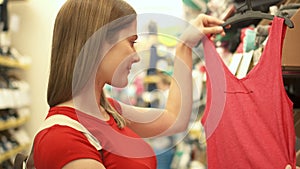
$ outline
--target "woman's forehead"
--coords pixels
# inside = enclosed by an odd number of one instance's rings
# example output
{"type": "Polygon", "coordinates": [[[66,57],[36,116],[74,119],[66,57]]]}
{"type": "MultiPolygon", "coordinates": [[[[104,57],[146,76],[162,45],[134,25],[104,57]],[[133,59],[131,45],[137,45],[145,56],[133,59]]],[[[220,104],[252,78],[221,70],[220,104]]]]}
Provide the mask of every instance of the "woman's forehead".
{"type": "Polygon", "coordinates": [[[134,36],[138,37],[137,36],[137,22],[135,21],[131,23],[130,22],[129,26],[128,26],[120,31],[120,36],[119,34],[120,39],[124,39],[134,36]]]}

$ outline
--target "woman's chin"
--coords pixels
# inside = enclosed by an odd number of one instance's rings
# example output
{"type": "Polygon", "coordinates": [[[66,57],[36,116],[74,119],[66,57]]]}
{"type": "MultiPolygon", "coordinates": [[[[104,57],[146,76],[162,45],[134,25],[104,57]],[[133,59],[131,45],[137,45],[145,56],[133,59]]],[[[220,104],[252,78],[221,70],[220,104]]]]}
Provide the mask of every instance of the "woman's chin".
{"type": "Polygon", "coordinates": [[[111,84],[113,87],[119,88],[123,88],[127,87],[128,83],[128,79],[126,78],[127,79],[122,80],[124,79],[120,79],[116,81],[111,84]]]}

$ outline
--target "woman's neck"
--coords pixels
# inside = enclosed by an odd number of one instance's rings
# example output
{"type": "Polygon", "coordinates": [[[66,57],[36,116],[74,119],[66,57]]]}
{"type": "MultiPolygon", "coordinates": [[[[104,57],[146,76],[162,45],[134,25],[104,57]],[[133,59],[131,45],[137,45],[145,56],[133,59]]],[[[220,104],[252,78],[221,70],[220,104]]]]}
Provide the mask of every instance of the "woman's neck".
{"type": "Polygon", "coordinates": [[[75,108],[73,101],[74,100],[71,100],[64,102],[57,105],[58,106],[65,106],[75,108]]]}
{"type": "MultiPolygon", "coordinates": [[[[75,109],[80,110],[80,111],[95,117],[99,119],[104,121],[108,121],[110,119],[109,115],[106,111],[102,106],[98,105],[97,110],[87,109],[87,106],[76,106],[77,104],[74,104],[74,100],[73,99],[59,104],[56,106],[65,106],[70,107],[75,109]]],[[[82,105],[83,104],[78,104],[80,105],[82,105]]],[[[79,100],[75,101],[78,102],[78,101],[79,100]]]]}

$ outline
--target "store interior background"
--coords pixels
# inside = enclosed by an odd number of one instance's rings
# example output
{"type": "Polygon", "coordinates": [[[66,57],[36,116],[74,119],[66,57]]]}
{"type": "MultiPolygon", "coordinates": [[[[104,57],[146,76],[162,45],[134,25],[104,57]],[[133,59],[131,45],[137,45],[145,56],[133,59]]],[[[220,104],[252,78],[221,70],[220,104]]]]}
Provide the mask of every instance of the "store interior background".
{"type": "MultiPolygon", "coordinates": [[[[52,34],[55,18],[58,11],[65,1],[66,0],[9,0],[8,6],[9,18],[9,34],[12,47],[16,49],[22,55],[29,57],[31,61],[29,68],[21,72],[21,78],[29,84],[30,88],[30,96],[31,104],[29,104],[30,116],[29,120],[23,125],[30,138],[33,138],[41,123],[44,119],[48,112],[49,106],[47,105],[46,98],[50,62],[51,50],[52,34]]],[[[165,14],[179,18],[186,19],[184,15],[184,8],[182,0],[127,0],[136,10],[138,14],[149,13],[165,14]]],[[[299,79],[294,83],[294,79],[291,80],[292,86],[300,86],[299,79]]],[[[298,106],[300,101],[298,94],[297,99],[298,106]]],[[[299,70],[297,77],[300,77],[299,70]]],[[[299,88],[295,89],[299,92],[299,88]]]]}

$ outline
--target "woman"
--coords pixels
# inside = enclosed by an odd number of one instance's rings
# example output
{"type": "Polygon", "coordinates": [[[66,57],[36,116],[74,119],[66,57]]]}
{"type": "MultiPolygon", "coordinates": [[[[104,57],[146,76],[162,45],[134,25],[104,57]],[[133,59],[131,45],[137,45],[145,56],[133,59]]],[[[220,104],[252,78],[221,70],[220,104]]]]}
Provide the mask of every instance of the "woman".
{"type": "Polygon", "coordinates": [[[183,131],[187,128],[191,111],[192,95],[191,87],[192,53],[191,47],[195,46],[203,36],[199,30],[206,34],[224,33],[222,27],[218,26],[223,22],[207,15],[200,15],[191,22],[194,28],[190,28],[182,36],[181,42],[176,46],[176,57],[174,65],[174,74],[171,84],[168,98],[165,109],[138,108],[120,103],[115,100],[105,98],[103,88],[106,83],[116,87],[125,87],[128,82],[127,78],[132,64],[138,62],[139,58],[135,52],[134,45],[137,38],[136,23],[136,13],[132,7],[122,0],[67,0],[58,13],[54,28],[51,61],[51,67],[48,88],[48,102],[50,109],[47,118],[57,114],[64,115],[81,123],[98,139],[102,147],[100,152],[89,142],[83,133],[67,126],[55,125],[43,130],[36,135],[34,142],[34,162],[37,169],[49,168],[54,169],[62,168],[67,169],[85,168],[94,169],[128,168],[133,169],[156,168],[156,159],[150,146],[140,138],[145,137],[151,137],[169,135],[183,131]]]}

